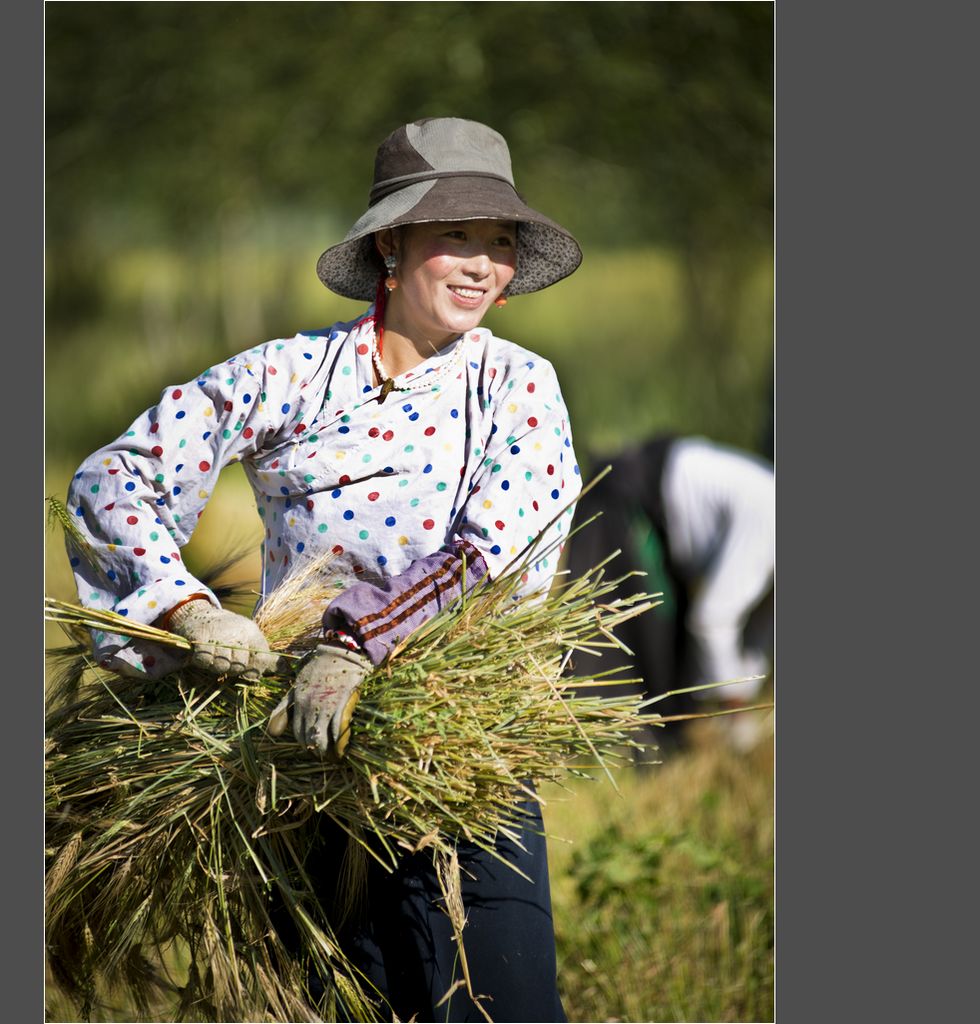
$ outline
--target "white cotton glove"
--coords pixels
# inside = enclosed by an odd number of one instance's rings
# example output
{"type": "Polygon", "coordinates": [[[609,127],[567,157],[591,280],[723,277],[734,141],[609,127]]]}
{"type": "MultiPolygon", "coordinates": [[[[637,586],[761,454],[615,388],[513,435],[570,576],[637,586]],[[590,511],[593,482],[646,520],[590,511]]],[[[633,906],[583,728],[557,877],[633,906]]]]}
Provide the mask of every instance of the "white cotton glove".
{"type": "Polygon", "coordinates": [[[278,656],[270,652],[268,642],[260,628],[249,618],[214,606],[208,600],[193,600],[179,607],[171,614],[167,628],[172,632],[192,642],[191,664],[214,675],[226,675],[252,681],[257,681],[260,675],[275,672],[278,662],[278,656]]]}
{"type": "Polygon", "coordinates": [[[367,658],[343,647],[319,645],[301,666],[293,686],[271,715],[267,731],[277,737],[284,732],[291,713],[293,734],[297,743],[305,747],[311,747],[333,760],[338,760],[344,756],[350,737],[350,721],[358,701],[360,684],[373,666],[367,658]]]}

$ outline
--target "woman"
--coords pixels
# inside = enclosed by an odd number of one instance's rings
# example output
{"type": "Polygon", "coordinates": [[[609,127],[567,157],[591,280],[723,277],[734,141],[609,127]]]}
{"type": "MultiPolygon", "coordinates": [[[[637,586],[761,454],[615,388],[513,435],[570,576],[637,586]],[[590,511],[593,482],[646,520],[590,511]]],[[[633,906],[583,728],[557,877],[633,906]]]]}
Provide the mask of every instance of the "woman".
{"type": "MultiPolygon", "coordinates": [[[[106,576],[73,559],[82,601],[167,628],[193,642],[193,663],[219,676],[255,677],[276,665],[265,638],[251,620],[222,609],[213,593],[186,571],[179,558],[223,466],[242,460],[264,522],[262,598],[312,556],[333,551],[332,568],[350,582],[324,617],[324,642],[298,671],[294,686],[269,721],[272,735],[291,734],[315,755],[342,757],[351,739],[351,720],[361,679],[400,640],[478,579],[500,575],[539,533],[561,538],[581,486],[566,415],[554,369],[543,359],[479,326],[490,305],[552,284],[576,270],[582,253],[569,233],[526,205],[514,189],[507,144],[499,134],[477,122],[439,117],[397,128],[379,147],[369,208],[341,243],[323,252],[316,270],[326,286],[341,295],[375,303],[357,320],[267,343],[215,366],[190,383],[170,389],[121,438],[88,458],[72,483],[69,503],[106,576]]],[[[494,1020],[564,1021],[557,992],[546,853],[537,806],[532,804],[523,849],[501,841],[498,851],[531,878],[529,882],[479,850],[463,848],[466,949],[473,985],[494,1020]]],[[[429,867],[418,857],[368,886],[369,912],[348,937],[364,969],[402,1020],[483,1020],[463,991],[436,1007],[458,977],[457,952],[429,867]]],[[[159,675],[178,666],[174,654],[104,633],[95,637],[98,656],[110,668],[159,675]]],[[[527,566],[521,592],[546,591],[556,569],[556,554],[527,566]]]]}

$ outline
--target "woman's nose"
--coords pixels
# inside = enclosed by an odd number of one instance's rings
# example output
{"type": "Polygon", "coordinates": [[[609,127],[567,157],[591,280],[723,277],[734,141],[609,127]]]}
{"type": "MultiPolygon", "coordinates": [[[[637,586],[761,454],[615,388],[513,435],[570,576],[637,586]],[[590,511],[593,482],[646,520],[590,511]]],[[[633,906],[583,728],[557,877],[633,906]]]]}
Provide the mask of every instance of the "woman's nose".
{"type": "Polygon", "coordinates": [[[481,279],[486,277],[491,273],[492,267],[492,262],[487,251],[481,248],[471,253],[467,258],[464,265],[464,272],[476,279],[481,279]]]}

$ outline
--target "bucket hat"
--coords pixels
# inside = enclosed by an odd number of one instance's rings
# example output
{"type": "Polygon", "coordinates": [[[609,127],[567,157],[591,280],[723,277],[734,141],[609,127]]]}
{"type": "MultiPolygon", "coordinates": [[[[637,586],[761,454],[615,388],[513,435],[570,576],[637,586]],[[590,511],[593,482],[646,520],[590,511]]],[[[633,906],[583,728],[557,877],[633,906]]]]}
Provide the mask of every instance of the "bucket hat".
{"type": "Polygon", "coordinates": [[[407,224],[478,219],[497,219],[517,222],[517,268],[505,294],[514,295],[540,290],[571,274],[583,259],[579,245],[569,232],[526,204],[515,188],[507,143],[499,133],[481,123],[458,118],[428,118],[406,124],[390,134],[378,147],[368,208],[349,231],[342,242],[325,250],[317,262],[317,275],[329,289],[347,298],[373,300],[384,267],[372,237],[376,231],[407,224]]]}

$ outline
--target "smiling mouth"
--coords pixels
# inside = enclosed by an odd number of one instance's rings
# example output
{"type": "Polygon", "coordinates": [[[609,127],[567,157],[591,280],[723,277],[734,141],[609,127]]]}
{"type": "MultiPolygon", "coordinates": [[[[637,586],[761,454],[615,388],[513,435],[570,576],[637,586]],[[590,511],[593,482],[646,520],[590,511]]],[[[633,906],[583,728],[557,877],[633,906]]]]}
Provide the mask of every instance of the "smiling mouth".
{"type": "Polygon", "coordinates": [[[481,299],[485,295],[484,290],[459,286],[449,286],[450,291],[459,296],[468,299],[481,299]]]}

